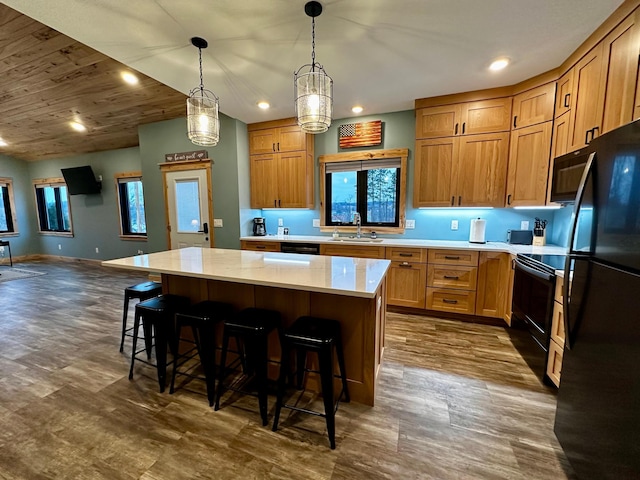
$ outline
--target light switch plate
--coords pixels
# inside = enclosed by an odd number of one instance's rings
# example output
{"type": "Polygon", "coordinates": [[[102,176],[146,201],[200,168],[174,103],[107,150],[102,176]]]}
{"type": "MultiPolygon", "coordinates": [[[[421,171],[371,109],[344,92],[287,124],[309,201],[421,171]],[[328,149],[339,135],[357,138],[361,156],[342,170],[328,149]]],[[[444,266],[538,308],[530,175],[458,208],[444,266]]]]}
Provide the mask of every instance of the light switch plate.
{"type": "Polygon", "coordinates": [[[406,229],[415,229],[415,220],[412,219],[412,220],[407,219],[406,222],[406,229]]]}
{"type": "Polygon", "coordinates": [[[313,219],[313,227],[320,227],[320,219],[313,219]]]}
{"type": "Polygon", "coordinates": [[[458,220],[451,220],[451,230],[458,230],[458,220]]]}
{"type": "Polygon", "coordinates": [[[278,218],[278,226],[281,227],[283,226],[283,220],[282,218],[278,218]]]}
{"type": "Polygon", "coordinates": [[[213,226],[216,227],[220,228],[223,227],[223,219],[214,219],[213,226]]]}
{"type": "Polygon", "coordinates": [[[521,224],[520,229],[523,230],[528,230],[529,228],[529,221],[521,221],[521,224]]]}

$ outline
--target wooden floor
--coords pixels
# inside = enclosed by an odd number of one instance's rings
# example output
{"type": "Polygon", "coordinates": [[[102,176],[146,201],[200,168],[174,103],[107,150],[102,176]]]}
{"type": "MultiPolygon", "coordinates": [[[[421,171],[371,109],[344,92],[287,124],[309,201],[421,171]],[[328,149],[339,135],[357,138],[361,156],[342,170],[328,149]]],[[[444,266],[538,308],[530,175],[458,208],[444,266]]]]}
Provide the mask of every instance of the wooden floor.
{"type": "MultiPolygon", "coordinates": [[[[228,396],[218,413],[209,407],[197,380],[172,394],[159,392],[152,367],[137,363],[134,380],[128,381],[129,342],[124,354],[118,353],[123,289],[143,279],[139,276],[85,263],[44,260],[18,263],[19,268],[41,271],[47,275],[0,283],[0,478],[5,479],[369,479],[558,479],[575,478],[553,434],[555,394],[540,383],[514,347],[522,332],[508,332],[504,328],[401,314],[388,314],[387,345],[376,404],[373,408],[354,403],[341,405],[337,415],[337,449],[330,451],[322,418],[286,412],[278,433],[260,425],[255,397],[228,396]]],[[[270,416],[274,408],[270,397],[270,416]]]]}

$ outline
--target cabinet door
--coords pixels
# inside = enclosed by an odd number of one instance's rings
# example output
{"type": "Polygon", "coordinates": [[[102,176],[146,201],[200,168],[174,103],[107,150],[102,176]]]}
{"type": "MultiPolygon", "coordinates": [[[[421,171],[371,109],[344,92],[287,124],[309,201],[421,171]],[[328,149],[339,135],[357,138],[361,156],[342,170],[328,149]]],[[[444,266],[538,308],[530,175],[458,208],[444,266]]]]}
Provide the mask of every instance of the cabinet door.
{"type": "Polygon", "coordinates": [[[293,152],[281,153],[277,156],[278,174],[277,182],[278,200],[277,206],[283,208],[304,208],[308,206],[307,193],[308,175],[311,175],[308,165],[306,152],[293,152]]]}
{"type": "Polygon", "coordinates": [[[277,136],[277,130],[273,127],[272,129],[258,130],[249,132],[249,150],[250,155],[274,153],[276,152],[277,136]]]}
{"type": "Polygon", "coordinates": [[[277,206],[278,192],[277,188],[278,176],[277,169],[276,154],[268,155],[250,155],[250,173],[251,195],[251,208],[273,208],[277,206]]]}
{"type": "Polygon", "coordinates": [[[453,176],[453,165],[458,151],[458,140],[455,136],[429,140],[420,140],[416,141],[414,176],[414,193],[413,204],[414,208],[421,207],[445,207],[453,205],[455,194],[453,190],[455,183],[453,176]]]}
{"type": "Polygon", "coordinates": [[[460,126],[461,104],[448,105],[424,108],[416,110],[416,139],[435,138],[456,135],[460,133],[461,125],[460,126]]]}
{"type": "Polygon", "coordinates": [[[458,196],[456,206],[475,207],[503,207],[505,200],[506,179],[509,148],[509,133],[503,133],[468,136],[460,138],[459,158],[456,167],[455,173],[457,180],[456,192],[458,196]]]}
{"type": "Polygon", "coordinates": [[[384,259],[385,257],[385,247],[379,246],[351,245],[343,245],[331,243],[320,244],[320,251],[321,255],[335,256],[350,257],[384,259]]]}
{"type": "Polygon", "coordinates": [[[478,278],[475,313],[480,316],[499,318],[504,318],[507,308],[507,301],[509,289],[510,259],[510,255],[506,253],[494,252],[480,252],[479,257],[478,278]]]}
{"type": "Polygon", "coordinates": [[[503,317],[508,326],[511,326],[512,307],[513,291],[515,271],[515,255],[509,255],[508,262],[509,262],[508,271],[508,282],[506,294],[505,312],[503,317]]]}
{"type": "Polygon", "coordinates": [[[547,182],[548,178],[552,128],[552,121],[513,131],[511,135],[511,141],[507,185],[507,206],[541,206],[545,204],[547,192],[547,182]]]}
{"type": "Polygon", "coordinates": [[[555,92],[556,88],[554,83],[549,83],[522,93],[515,96],[513,100],[513,116],[512,129],[518,129],[553,120],[554,114],[555,92]]]}
{"type": "Polygon", "coordinates": [[[555,116],[556,118],[570,111],[572,107],[574,98],[573,91],[573,85],[574,71],[572,68],[560,78],[557,83],[555,102],[555,116]]]}
{"type": "Polygon", "coordinates": [[[511,117],[512,97],[501,98],[467,103],[463,105],[461,134],[465,135],[478,134],[509,131],[511,127],[511,117]]]}
{"type": "Polygon", "coordinates": [[[297,126],[282,127],[278,129],[278,135],[276,141],[276,150],[280,152],[302,151],[306,149],[306,134],[301,131],[300,127],[296,125],[297,126]]]}
{"type": "Polygon", "coordinates": [[[603,46],[601,42],[589,52],[574,68],[574,88],[575,102],[571,111],[570,126],[569,151],[573,151],[583,147],[594,137],[598,136],[600,132],[604,100],[604,94],[602,69],[603,61],[603,46]]]}
{"type": "Polygon", "coordinates": [[[603,41],[604,47],[603,56],[607,58],[606,85],[602,126],[602,134],[632,121],[633,120],[634,99],[638,75],[639,37],[638,32],[640,28],[635,21],[637,13],[630,16],[611,32],[603,41]]]}
{"type": "Polygon", "coordinates": [[[387,281],[387,303],[393,305],[411,307],[425,309],[426,285],[426,264],[402,261],[393,261],[389,267],[387,281]]]}

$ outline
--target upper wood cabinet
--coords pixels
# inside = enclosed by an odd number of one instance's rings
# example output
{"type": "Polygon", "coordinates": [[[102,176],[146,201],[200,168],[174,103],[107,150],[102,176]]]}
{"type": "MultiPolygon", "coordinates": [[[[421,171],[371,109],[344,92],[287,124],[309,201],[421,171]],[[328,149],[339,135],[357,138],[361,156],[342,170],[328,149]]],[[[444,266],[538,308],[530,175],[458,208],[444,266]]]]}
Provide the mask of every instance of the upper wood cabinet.
{"type": "Polygon", "coordinates": [[[567,72],[558,80],[556,85],[555,108],[554,116],[556,118],[570,111],[572,107],[574,98],[573,93],[573,76],[574,70],[572,69],[567,72]]]}
{"type": "Polygon", "coordinates": [[[459,139],[455,137],[444,137],[436,139],[418,140],[416,144],[414,159],[414,193],[413,204],[414,208],[421,207],[448,207],[454,205],[455,194],[454,163],[458,158],[459,139]]]}
{"type": "Polygon", "coordinates": [[[439,106],[421,108],[416,111],[416,139],[423,139],[462,135],[468,135],[509,131],[511,121],[511,97],[493,99],[439,106]]]}
{"type": "Polygon", "coordinates": [[[313,188],[314,181],[313,148],[313,136],[303,133],[296,123],[297,119],[293,118],[249,125],[250,174],[251,208],[313,208],[314,201],[313,188]]]}
{"type": "Polygon", "coordinates": [[[545,204],[547,193],[547,183],[549,171],[550,149],[552,130],[552,121],[516,130],[511,133],[511,139],[507,181],[506,206],[537,206],[545,204]]]}
{"type": "Polygon", "coordinates": [[[548,83],[514,96],[513,101],[513,116],[512,129],[518,129],[553,120],[554,112],[555,93],[556,89],[555,83],[548,83]]]}

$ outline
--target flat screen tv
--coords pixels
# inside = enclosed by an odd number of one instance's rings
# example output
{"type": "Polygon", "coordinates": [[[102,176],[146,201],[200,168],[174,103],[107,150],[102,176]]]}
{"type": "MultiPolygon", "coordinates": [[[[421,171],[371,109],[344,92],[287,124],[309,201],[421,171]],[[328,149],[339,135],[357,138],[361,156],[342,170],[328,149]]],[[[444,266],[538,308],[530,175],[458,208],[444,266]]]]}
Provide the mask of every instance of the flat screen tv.
{"type": "Polygon", "coordinates": [[[87,194],[96,194],[101,192],[101,182],[96,181],[95,176],[92,170],[91,166],[83,166],[79,167],[67,168],[60,169],[64,178],[70,195],[87,194]]]}

